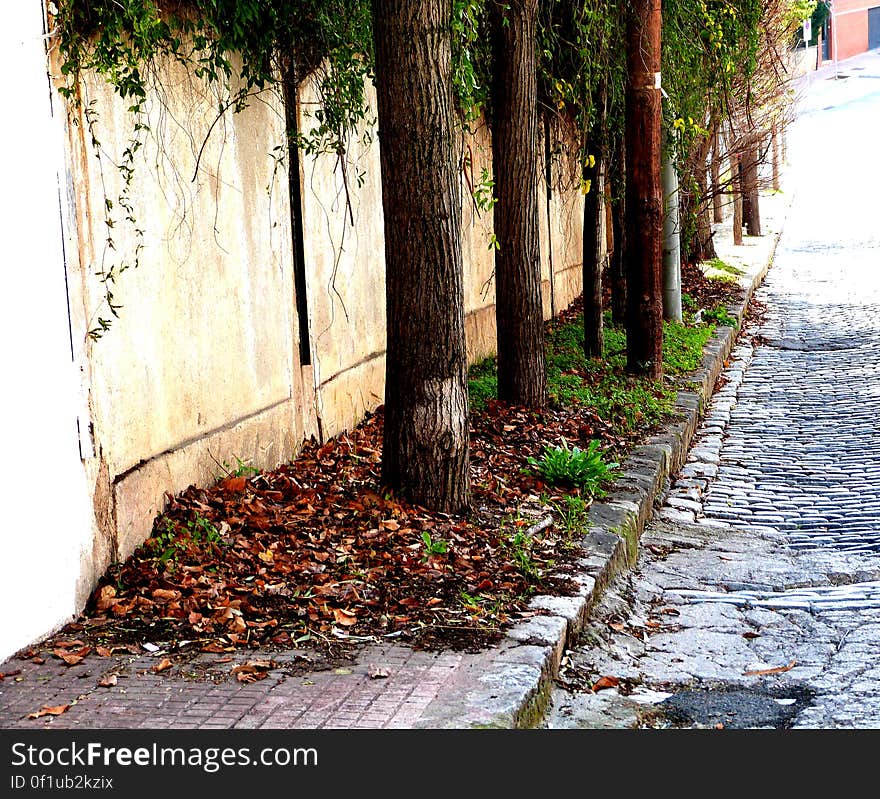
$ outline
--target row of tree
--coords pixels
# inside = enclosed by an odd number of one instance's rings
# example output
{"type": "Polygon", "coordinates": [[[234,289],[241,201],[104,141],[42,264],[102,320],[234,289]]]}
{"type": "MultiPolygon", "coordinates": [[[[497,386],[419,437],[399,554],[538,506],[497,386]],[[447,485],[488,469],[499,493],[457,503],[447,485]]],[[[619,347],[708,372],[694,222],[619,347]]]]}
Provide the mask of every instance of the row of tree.
{"type": "Polygon", "coordinates": [[[383,478],[388,486],[419,504],[456,513],[468,507],[468,405],[462,269],[459,135],[463,125],[484,113],[492,129],[498,388],[500,400],[538,408],[547,402],[540,267],[538,191],[542,161],[550,175],[551,143],[577,142],[555,180],[577,181],[584,193],[584,348],[589,357],[602,355],[602,273],[610,275],[614,319],[626,325],[628,370],[655,378],[661,376],[662,316],[661,266],[663,209],[660,169],[664,128],[684,186],[685,253],[700,257],[711,251],[710,205],[723,195],[741,195],[749,233],[759,232],[755,175],[764,150],[785,125],[785,54],[794,24],[813,9],[809,0],[663,0],[542,0],[191,0],[170,11],[153,0],[59,0],[58,26],[69,99],[76,100],[76,75],[85,68],[105,74],[139,119],[147,95],[143,65],[160,52],[192,65],[196,75],[232,86],[226,109],[241,109],[252,94],[279,83],[288,101],[303,77],[323,69],[321,123],[307,138],[290,126],[293,146],[344,153],[344,141],[365,119],[363,82],[371,73],[376,82],[386,250],[387,353],[383,478]],[[614,246],[609,268],[603,263],[602,216],[610,206],[614,246]]]}
{"type": "MultiPolygon", "coordinates": [[[[549,2],[540,10],[538,0],[487,1],[490,48],[489,107],[495,187],[494,228],[499,245],[495,266],[499,399],[536,408],[547,402],[538,238],[539,107],[574,126],[581,141],[577,160],[585,193],[584,234],[585,350],[591,357],[602,354],[602,250],[600,236],[606,173],[612,175],[610,190],[616,238],[612,275],[615,304],[627,330],[627,365],[631,372],[656,378],[662,373],[662,249],[663,199],[661,181],[663,69],[672,79],[668,128],[679,131],[677,157],[689,204],[684,215],[691,227],[688,252],[701,258],[711,251],[711,225],[706,223],[712,198],[731,191],[744,199],[749,233],[758,235],[757,176],[763,142],[785,126],[786,49],[794,23],[808,11],[781,0],[741,0],[733,3],[671,0],[670,47],[661,52],[663,24],[660,0],[592,3],[549,2]],[[538,53],[539,29],[551,46],[538,53]],[[727,179],[720,179],[722,159],[728,161],[727,179]]],[[[452,85],[454,42],[449,40],[451,4],[447,1],[373,0],[373,22],[386,233],[388,337],[383,476],[387,484],[417,502],[447,511],[460,511],[468,505],[468,436],[466,370],[452,85]]]]}

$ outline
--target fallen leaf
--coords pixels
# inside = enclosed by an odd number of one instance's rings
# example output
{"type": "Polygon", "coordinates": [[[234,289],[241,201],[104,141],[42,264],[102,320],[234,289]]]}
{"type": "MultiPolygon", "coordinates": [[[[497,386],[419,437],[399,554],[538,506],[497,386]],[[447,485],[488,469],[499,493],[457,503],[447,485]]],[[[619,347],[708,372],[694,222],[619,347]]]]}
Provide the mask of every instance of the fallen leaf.
{"type": "Polygon", "coordinates": [[[160,662],[154,665],[151,669],[154,673],[159,673],[163,672],[172,667],[173,663],[169,658],[163,658],[160,662]]]}
{"type": "Polygon", "coordinates": [[[234,651],[234,647],[227,647],[215,642],[210,642],[201,647],[201,652],[216,653],[223,653],[231,651],[234,651]]]}
{"type": "Polygon", "coordinates": [[[0,681],[5,677],[10,677],[15,676],[21,674],[21,669],[18,669],[6,672],[0,672],[0,681]]]}
{"type": "Polygon", "coordinates": [[[612,676],[601,676],[592,686],[592,690],[594,693],[604,689],[614,688],[619,685],[619,679],[612,676]]]}
{"type": "Polygon", "coordinates": [[[343,626],[351,626],[357,623],[357,618],[355,614],[350,611],[342,609],[334,609],[333,611],[335,622],[343,626]]]}
{"type": "Polygon", "coordinates": [[[382,667],[371,666],[368,671],[369,677],[372,679],[379,679],[386,678],[390,676],[390,669],[382,667]]]}
{"type": "Polygon", "coordinates": [[[112,655],[112,649],[102,646],[96,647],[96,652],[99,656],[104,657],[108,657],[112,655]]]}
{"type": "Polygon", "coordinates": [[[749,631],[744,633],[743,632],[743,637],[747,639],[754,639],[761,636],[760,635],[760,634],[756,632],[749,631]]]}
{"type": "Polygon", "coordinates": [[[262,671],[256,671],[254,672],[240,672],[236,674],[236,679],[242,683],[252,683],[268,678],[268,672],[262,671]]]}
{"type": "Polygon", "coordinates": [[[719,729],[724,729],[724,724],[719,722],[720,723],[715,724],[715,729],[721,730],[719,729]]]}
{"type": "Polygon", "coordinates": [[[334,673],[338,675],[348,675],[352,674],[352,670],[347,668],[341,668],[343,667],[334,669],[334,673]]]}
{"type": "Polygon", "coordinates": [[[625,632],[626,628],[625,624],[619,623],[610,623],[609,626],[614,630],[621,633],[625,632]]]}
{"type": "Polygon", "coordinates": [[[153,600],[163,603],[165,603],[180,599],[181,595],[181,591],[175,590],[163,589],[159,588],[152,591],[151,596],[153,600]]]}
{"type": "Polygon", "coordinates": [[[117,676],[114,674],[109,674],[103,676],[99,681],[97,685],[100,687],[114,687],[117,683],[117,676]]]}
{"type": "Polygon", "coordinates": [[[110,585],[105,585],[99,590],[96,605],[97,610],[102,611],[109,609],[120,601],[116,598],[116,589],[110,585]]]}
{"type": "Polygon", "coordinates": [[[227,478],[221,482],[221,486],[224,490],[232,492],[240,492],[244,490],[247,483],[246,478],[239,476],[227,478]]]}
{"type": "Polygon", "coordinates": [[[743,676],[756,676],[771,675],[786,672],[790,670],[795,666],[797,662],[796,660],[792,660],[785,666],[776,667],[772,668],[755,670],[748,670],[743,672],[743,676]]]}
{"type": "Polygon", "coordinates": [[[66,705],[52,706],[44,706],[38,711],[27,715],[27,719],[34,719],[49,715],[54,716],[58,716],[69,710],[72,705],[70,704],[64,704],[66,705]]]}

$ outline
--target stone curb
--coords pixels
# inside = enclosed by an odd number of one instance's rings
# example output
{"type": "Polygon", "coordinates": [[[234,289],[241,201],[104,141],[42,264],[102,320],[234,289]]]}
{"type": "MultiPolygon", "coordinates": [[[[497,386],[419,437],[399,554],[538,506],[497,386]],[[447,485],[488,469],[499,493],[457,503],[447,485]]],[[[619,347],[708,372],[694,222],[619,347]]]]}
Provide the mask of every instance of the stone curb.
{"type": "MultiPolygon", "coordinates": [[[[512,627],[498,646],[480,656],[473,664],[459,670],[453,682],[426,710],[416,728],[529,728],[538,725],[543,715],[566,648],[574,645],[608,584],[615,576],[634,565],[638,552],[638,542],[669,477],[685,463],[690,443],[737,337],[737,328],[719,327],[705,348],[701,367],[678,380],[684,387],[678,392],[675,408],[683,416],[634,450],[622,467],[620,476],[604,501],[593,504],[589,511],[590,531],[582,542],[589,555],[580,561],[581,571],[572,578],[580,585],[575,596],[537,596],[530,602],[531,609],[546,611],[546,615],[535,616],[512,627]]],[[[728,311],[741,326],[746,307],[771,266],[782,230],[774,232],[766,262],[752,274],[742,301],[728,305],[728,311]]]]}

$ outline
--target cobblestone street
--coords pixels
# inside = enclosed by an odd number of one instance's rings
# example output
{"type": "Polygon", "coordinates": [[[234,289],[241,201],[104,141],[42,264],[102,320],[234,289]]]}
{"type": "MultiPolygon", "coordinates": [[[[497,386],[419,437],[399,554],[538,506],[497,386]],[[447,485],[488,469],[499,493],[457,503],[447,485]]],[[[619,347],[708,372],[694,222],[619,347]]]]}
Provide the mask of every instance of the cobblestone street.
{"type": "Polygon", "coordinates": [[[879,184],[880,166],[873,154],[880,99],[880,56],[875,52],[849,62],[838,81],[832,72],[811,76],[791,138],[789,186],[796,192],[773,265],[756,298],[764,313],[741,338],[688,457],[653,524],[645,531],[638,567],[609,591],[584,647],[572,653],[546,726],[877,727],[880,721],[880,443],[880,232],[872,188],[879,184]],[[627,689],[591,693],[567,689],[602,675],[623,681],[627,689]]]}

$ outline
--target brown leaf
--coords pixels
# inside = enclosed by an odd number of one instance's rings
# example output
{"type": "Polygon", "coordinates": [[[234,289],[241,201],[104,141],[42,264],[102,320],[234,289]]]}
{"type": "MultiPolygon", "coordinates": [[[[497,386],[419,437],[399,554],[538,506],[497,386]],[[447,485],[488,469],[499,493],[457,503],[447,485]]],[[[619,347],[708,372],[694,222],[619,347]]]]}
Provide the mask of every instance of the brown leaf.
{"type": "Polygon", "coordinates": [[[161,603],[165,603],[177,600],[181,598],[181,592],[177,590],[157,588],[151,592],[152,599],[161,603]]]}
{"type": "Polygon", "coordinates": [[[619,679],[612,676],[601,676],[592,686],[592,691],[597,692],[604,689],[614,688],[619,685],[619,679]]]}
{"type": "Polygon", "coordinates": [[[169,658],[163,658],[160,662],[154,665],[151,669],[154,673],[159,673],[163,672],[172,667],[173,663],[169,658]]]}
{"type": "Polygon", "coordinates": [[[625,632],[626,628],[625,624],[619,623],[610,623],[609,626],[614,630],[621,633],[625,632]]]}
{"type": "Polygon", "coordinates": [[[49,715],[54,716],[58,716],[69,710],[72,705],[70,704],[64,704],[66,705],[50,706],[44,706],[38,711],[27,715],[27,719],[34,719],[49,715]]]}
{"type": "Polygon", "coordinates": [[[0,681],[6,677],[10,677],[15,676],[21,674],[21,669],[16,669],[6,672],[0,672],[0,681]]]}
{"type": "Polygon", "coordinates": [[[210,642],[201,647],[201,652],[216,653],[223,653],[231,651],[234,651],[234,647],[227,647],[215,642],[210,642]]]}
{"type": "Polygon", "coordinates": [[[748,670],[743,672],[743,676],[757,676],[770,675],[782,673],[789,671],[796,665],[797,661],[792,659],[787,665],[778,667],[756,670],[748,670]]]}
{"type": "Polygon", "coordinates": [[[262,671],[260,672],[239,672],[236,676],[237,680],[242,683],[252,683],[268,678],[268,672],[262,671]]]}
{"type": "Polygon", "coordinates": [[[756,632],[748,631],[744,633],[743,632],[743,637],[750,640],[755,638],[760,637],[760,634],[756,632]]]}
{"type": "Polygon", "coordinates": [[[99,656],[104,657],[108,657],[112,655],[112,648],[108,648],[103,646],[96,646],[96,652],[99,656]]]}
{"type": "Polygon", "coordinates": [[[97,610],[102,611],[106,610],[114,606],[119,601],[116,597],[116,589],[110,585],[105,585],[99,590],[96,605],[97,610]]]}
{"type": "Polygon", "coordinates": [[[242,476],[235,476],[224,479],[220,484],[223,489],[230,492],[240,492],[245,489],[247,482],[246,478],[242,476]]]}
{"type": "Polygon", "coordinates": [[[357,623],[357,617],[353,612],[342,609],[334,609],[333,612],[336,623],[343,626],[350,626],[357,623]]]}
{"type": "Polygon", "coordinates": [[[102,677],[99,681],[97,685],[100,687],[114,687],[117,683],[117,675],[113,674],[107,674],[102,677]]]}

